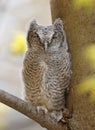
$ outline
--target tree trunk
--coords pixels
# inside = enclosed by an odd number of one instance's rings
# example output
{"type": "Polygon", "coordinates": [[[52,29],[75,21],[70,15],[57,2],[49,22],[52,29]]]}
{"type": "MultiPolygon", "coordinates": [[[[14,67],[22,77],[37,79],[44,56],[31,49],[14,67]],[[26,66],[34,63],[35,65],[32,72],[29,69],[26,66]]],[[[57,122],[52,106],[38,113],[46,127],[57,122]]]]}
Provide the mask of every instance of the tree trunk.
{"type": "Polygon", "coordinates": [[[95,46],[95,2],[93,5],[92,10],[89,10],[84,6],[81,8],[76,9],[78,8],[76,7],[74,8],[73,0],[51,0],[51,9],[53,22],[56,18],[61,17],[64,23],[64,27],[67,35],[67,40],[68,42],[71,55],[72,67],[72,71],[73,71],[71,83],[71,88],[67,103],[67,106],[71,112],[73,108],[73,116],[70,122],[71,125],[73,130],[95,130],[95,102],[90,102],[89,99],[89,92],[82,95],[81,95],[77,92],[77,88],[78,84],[80,84],[82,80],[86,79],[88,76],[92,76],[95,75],[95,70],[94,70],[88,65],[88,61],[87,60],[84,56],[82,52],[86,51],[86,47],[91,46],[93,43],[95,46]]]}

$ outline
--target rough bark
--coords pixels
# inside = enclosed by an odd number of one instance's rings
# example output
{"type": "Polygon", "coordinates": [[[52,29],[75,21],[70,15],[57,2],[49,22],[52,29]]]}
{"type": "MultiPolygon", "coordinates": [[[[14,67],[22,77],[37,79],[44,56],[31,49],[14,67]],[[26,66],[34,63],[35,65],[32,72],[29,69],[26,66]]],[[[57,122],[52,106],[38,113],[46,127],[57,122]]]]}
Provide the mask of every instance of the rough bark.
{"type": "Polygon", "coordinates": [[[94,44],[95,46],[95,2],[93,6],[93,11],[88,13],[85,8],[77,9],[74,8],[73,3],[72,5],[73,0],[51,0],[51,6],[52,16],[53,22],[56,18],[61,17],[64,22],[64,27],[66,31],[67,35],[67,38],[71,54],[72,64],[72,70],[73,72],[71,84],[71,90],[68,98],[68,102],[67,105],[70,111],[72,111],[73,108],[73,117],[71,121],[70,122],[71,125],[73,130],[95,130],[95,103],[93,103],[89,102],[88,97],[89,99],[89,94],[79,95],[78,94],[76,90],[76,86],[84,79],[89,76],[93,76],[95,73],[95,71],[89,67],[88,63],[82,52],[85,51],[86,47],[89,45],[94,44]]]}

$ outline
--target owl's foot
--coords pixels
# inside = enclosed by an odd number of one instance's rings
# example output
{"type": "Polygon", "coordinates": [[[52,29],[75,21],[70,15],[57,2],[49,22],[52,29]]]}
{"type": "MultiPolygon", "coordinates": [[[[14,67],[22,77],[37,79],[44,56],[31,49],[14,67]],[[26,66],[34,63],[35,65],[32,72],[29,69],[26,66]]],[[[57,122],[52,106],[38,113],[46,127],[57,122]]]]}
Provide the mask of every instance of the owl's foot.
{"type": "Polygon", "coordinates": [[[69,119],[72,117],[68,109],[66,108],[65,107],[62,113],[63,113],[63,116],[61,120],[63,123],[67,123],[68,122],[68,118],[69,119]]]}
{"type": "Polygon", "coordinates": [[[51,117],[52,118],[58,122],[60,121],[64,123],[67,123],[69,121],[67,120],[71,118],[71,116],[69,110],[66,108],[64,108],[63,112],[62,110],[60,111],[53,111],[50,113],[51,117]]]}
{"type": "Polygon", "coordinates": [[[52,118],[58,122],[63,118],[63,112],[61,111],[52,111],[50,114],[51,118],[52,118]]]}
{"type": "Polygon", "coordinates": [[[47,114],[48,112],[47,108],[43,106],[37,106],[37,112],[40,113],[47,114]]]}

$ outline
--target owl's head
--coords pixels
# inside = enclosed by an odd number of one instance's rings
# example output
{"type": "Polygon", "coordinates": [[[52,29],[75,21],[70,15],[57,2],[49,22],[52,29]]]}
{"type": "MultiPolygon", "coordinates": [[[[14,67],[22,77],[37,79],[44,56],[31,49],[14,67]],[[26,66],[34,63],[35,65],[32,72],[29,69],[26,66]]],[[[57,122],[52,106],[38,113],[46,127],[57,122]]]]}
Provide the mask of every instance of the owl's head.
{"type": "Polygon", "coordinates": [[[29,49],[30,48],[31,48],[33,44],[38,44],[38,45],[43,47],[45,51],[50,51],[48,50],[56,51],[61,47],[65,47],[63,48],[67,50],[67,48],[66,37],[65,32],[63,28],[63,23],[61,19],[59,18],[57,19],[56,19],[52,25],[48,26],[42,26],[37,24],[35,20],[31,22],[30,27],[28,33],[27,40],[29,49]]]}

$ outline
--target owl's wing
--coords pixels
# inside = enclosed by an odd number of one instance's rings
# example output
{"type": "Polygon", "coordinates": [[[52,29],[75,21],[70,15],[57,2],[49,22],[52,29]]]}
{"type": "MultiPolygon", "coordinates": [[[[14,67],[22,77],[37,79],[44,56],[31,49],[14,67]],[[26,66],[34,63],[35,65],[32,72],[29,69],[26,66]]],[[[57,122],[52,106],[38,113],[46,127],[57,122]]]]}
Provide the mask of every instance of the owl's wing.
{"type": "Polygon", "coordinates": [[[33,52],[27,52],[24,60],[23,71],[23,79],[25,84],[25,88],[26,100],[36,105],[38,105],[40,98],[41,91],[42,77],[43,74],[42,69],[40,65],[38,57],[40,57],[36,54],[33,54],[33,52]]]}

